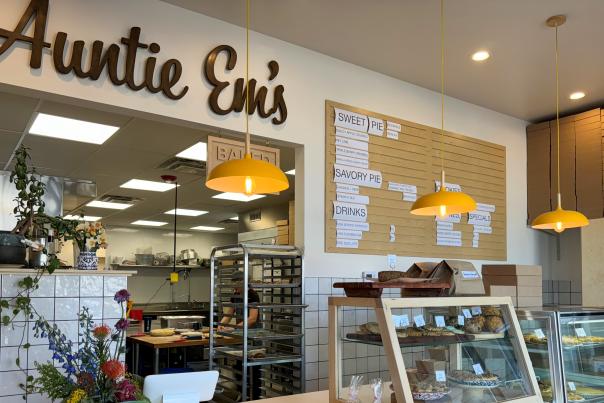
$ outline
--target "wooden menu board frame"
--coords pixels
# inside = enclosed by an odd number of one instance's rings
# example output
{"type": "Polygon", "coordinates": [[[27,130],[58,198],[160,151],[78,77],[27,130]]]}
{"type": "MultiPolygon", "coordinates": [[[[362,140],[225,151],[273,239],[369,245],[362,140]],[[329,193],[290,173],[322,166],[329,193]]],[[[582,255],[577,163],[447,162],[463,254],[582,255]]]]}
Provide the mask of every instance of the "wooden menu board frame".
{"type": "Polygon", "coordinates": [[[440,180],[440,129],[435,128],[327,100],[325,106],[325,252],[336,253],[379,255],[395,254],[401,256],[452,258],[499,261],[507,259],[506,214],[506,150],[503,146],[455,133],[445,132],[445,167],[447,175],[447,183],[459,184],[464,192],[472,196],[477,202],[494,205],[496,210],[491,213],[492,234],[479,234],[478,247],[472,247],[473,225],[468,224],[468,215],[464,213],[460,224],[454,224],[454,229],[462,232],[462,247],[436,246],[436,223],[434,217],[419,217],[409,213],[412,202],[403,200],[400,192],[388,190],[388,182],[416,185],[418,196],[435,191],[435,180],[440,180]],[[383,179],[381,188],[359,187],[359,195],[368,196],[370,201],[367,205],[367,221],[369,228],[358,242],[358,248],[346,248],[336,247],[336,221],[333,217],[333,203],[336,199],[336,186],[334,174],[336,130],[334,124],[335,112],[334,107],[384,121],[384,132],[386,132],[386,121],[401,124],[398,140],[370,134],[368,149],[369,169],[380,171],[383,179]],[[389,236],[391,223],[396,227],[396,238],[392,243],[389,236]]]}

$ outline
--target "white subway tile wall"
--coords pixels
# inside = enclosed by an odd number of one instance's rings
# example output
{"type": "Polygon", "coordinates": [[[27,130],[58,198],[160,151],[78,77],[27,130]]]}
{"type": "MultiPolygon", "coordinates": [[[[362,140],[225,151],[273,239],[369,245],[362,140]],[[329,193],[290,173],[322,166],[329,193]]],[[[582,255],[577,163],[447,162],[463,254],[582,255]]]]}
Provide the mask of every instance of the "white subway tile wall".
{"type": "MultiPolygon", "coordinates": [[[[78,314],[83,306],[88,307],[97,323],[106,323],[112,327],[122,314],[118,304],[114,302],[113,297],[116,292],[127,287],[127,277],[122,275],[55,275],[41,277],[40,288],[31,294],[33,307],[49,321],[56,324],[68,338],[76,342],[78,338],[78,314]]],[[[35,338],[32,322],[27,323],[21,314],[15,323],[8,327],[0,325],[0,403],[40,403],[49,401],[47,397],[37,394],[28,396],[25,401],[19,384],[24,382],[27,375],[35,375],[35,362],[44,362],[52,359],[52,354],[48,347],[48,341],[44,338],[35,338]],[[18,353],[26,374],[17,367],[15,361],[18,353]],[[19,351],[18,346],[28,342],[32,345],[29,349],[19,351]]],[[[18,289],[17,283],[26,276],[18,274],[8,274],[0,276],[0,298],[4,299],[16,296],[18,289]]]]}

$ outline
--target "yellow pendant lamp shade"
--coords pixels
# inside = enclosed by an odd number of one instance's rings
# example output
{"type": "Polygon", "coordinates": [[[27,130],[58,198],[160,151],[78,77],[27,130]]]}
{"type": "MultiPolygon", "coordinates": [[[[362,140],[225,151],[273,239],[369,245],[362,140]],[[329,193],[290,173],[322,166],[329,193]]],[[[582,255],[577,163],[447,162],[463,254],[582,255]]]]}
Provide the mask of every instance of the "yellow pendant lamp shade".
{"type": "Polygon", "coordinates": [[[411,214],[423,216],[437,216],[444,217],[453,214],[461,214],[476,210],[476,202],[468,195],[462,192],[455,192],[447,191],[444,185],[444,171],[442,175],[441,187],[439,191],[425,195],[416,200],[411,209],[411,214]]]}
{"type": "Polygon", "coordinates": [[[285,174],[273,164],[265,161],[252,159],[250,154],[246,154],[243,159],[232,160],[224,162],[213,169],[210,174],[205,185],[211,189],[224,192],[243,193],[247,195],[256,194],[276,193],[285,190],[289,187],[289,182],[285,174]]]}

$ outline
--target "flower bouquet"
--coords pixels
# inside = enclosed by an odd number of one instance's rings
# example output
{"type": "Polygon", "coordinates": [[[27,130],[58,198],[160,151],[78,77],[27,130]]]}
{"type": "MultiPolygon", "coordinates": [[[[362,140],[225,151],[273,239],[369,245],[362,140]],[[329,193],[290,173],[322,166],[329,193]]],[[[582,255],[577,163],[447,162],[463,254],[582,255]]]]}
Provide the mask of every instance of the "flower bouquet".
{"type": "Polygon", "coordinates": [[[72,240],[77,245],[79,252],[77,260],[77,268],[84,270],[96,270],[98,265],[98,259],[96,255],[97,250],[107,247],[104,226],[99,222],[94,223],[76,223],[78,225],[66,226],[70,228],[62,233],[65,240],[72,240]]]}
{"type": "Polygon", "coordinates": [[[125,317],[126,305],[130,296],[127,290],[119,290],[113,298],[122,308],[122,318],[112,328],[105,324],[95,325],[87,308],[83,308],[79,316],[79,347],[75,347],[77,341],[68,340],[55,323],[51,325],[43,318],[38,319],[34,325],[35,336],[48,338],[49,348],[54,352],[52,357],[55,362],[35,363],[39,374],[38,378],[29,377],[26,389],[27,393],[41,393],[50,399],[70,403],[100,403],[121,402],[138,400],[147,401],[141,393],[142,381],[127,373],[121,357],[124,352],[125,333],[130,323],[125,317]],[[57,362],[61,367],[56,367],[57,362]]]}

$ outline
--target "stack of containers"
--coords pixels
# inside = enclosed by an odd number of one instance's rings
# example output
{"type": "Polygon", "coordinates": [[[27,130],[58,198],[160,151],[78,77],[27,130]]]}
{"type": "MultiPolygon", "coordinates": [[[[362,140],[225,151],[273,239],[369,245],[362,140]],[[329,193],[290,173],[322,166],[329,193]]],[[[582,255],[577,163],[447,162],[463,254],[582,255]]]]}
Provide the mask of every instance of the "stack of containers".
{"type": "Polygon", "coordinates": [[[542,267],[537,265],[522,265],[504,264],[502,265],[482,265],[482,272],[483,281],[486,294],[490,296],[510,296],[516,308],[542,307],[542,267]]]}

